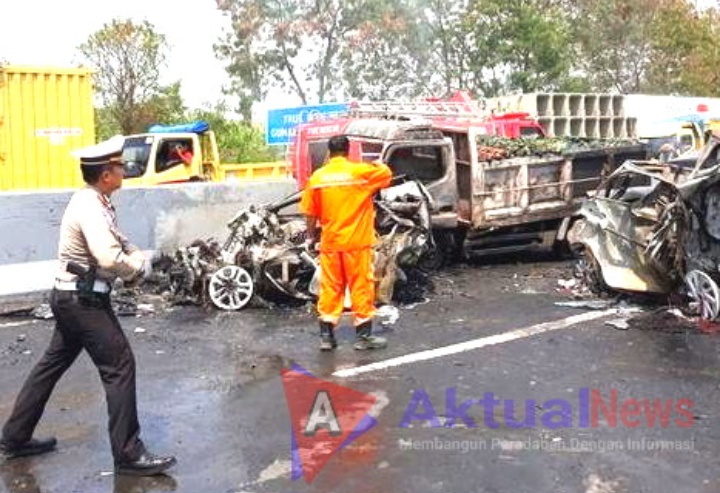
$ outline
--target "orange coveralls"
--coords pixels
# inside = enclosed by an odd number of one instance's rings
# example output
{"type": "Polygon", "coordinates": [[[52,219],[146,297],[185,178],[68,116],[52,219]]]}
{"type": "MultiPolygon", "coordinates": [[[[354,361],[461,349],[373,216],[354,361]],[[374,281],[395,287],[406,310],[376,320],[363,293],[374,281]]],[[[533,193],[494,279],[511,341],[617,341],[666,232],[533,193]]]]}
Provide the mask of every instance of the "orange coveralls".
{"type": "Polygon", "coordinates": [[[375,291],[372,247],[375,243],[373,194],[390,184],[392,177],[391,169],[383,164],[355,163],[343,157],[335,157],[311,175],[301,200],[300,209],[302,213],[319,219],[321,229],[320,252],[320,265],[321,271],[318,310],[321,321],[337,324],[344,308],[345,288],[349,287],[356,327],[375,315],[375,291]]]}

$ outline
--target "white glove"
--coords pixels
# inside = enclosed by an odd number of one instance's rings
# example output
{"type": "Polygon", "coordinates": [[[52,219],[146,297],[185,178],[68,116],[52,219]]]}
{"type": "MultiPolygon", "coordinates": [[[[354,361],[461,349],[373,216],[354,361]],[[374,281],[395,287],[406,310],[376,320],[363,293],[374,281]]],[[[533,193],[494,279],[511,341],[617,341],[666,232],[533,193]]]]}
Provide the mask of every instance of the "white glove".
{"type": "Polygon", "coordinates": [[[133,267],[136,272],[142,270],[144,263],[146,259],[145,255],[139,250],[133,250],[128,256],[128,263],[133,267]]]}
{"type": "Polygon", "coordinates": [[[131,278],[126,280],[133,284],[142,279],[147,279],[152,272],[152,268],[151,261],[139,250],[135,250],[129,256],[129,263],[135,268],[135,272],[131,278]]]}

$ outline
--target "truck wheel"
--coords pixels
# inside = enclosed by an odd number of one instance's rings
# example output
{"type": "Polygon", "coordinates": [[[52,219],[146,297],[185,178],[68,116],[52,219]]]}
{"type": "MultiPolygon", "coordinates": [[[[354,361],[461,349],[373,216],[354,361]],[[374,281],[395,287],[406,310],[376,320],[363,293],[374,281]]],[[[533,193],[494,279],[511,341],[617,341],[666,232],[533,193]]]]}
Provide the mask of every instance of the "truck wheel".
{"type": "Polygon", "coordinates": [[[573,271],[574,277],[578,279],[582,285],[586,286],[593,294],[600,296],[612,294],[612,289],[608,286],[604,280],[600,266],[589,248],[582,248],[577,253],[577,259],[573,271]]]}
{"type": "Polygon", "coordinates": [[[446,265],[462,262],[465,258],[464,244],[467,233],[467,228],[459,228],[452,230],[433,230],[433,237],[436,247],[436,251],[433,256],[438,258],[432,261],[437,263],[436,270],[446,265]]]}
{"type": "Polygon", "coordinates": [[[556,240],[552,246],[552,253],[553,257],[562,260],[567,260],[571,259],[576,258],[576,253],[572,251],[569,242],[566,240],[556,240]]]}

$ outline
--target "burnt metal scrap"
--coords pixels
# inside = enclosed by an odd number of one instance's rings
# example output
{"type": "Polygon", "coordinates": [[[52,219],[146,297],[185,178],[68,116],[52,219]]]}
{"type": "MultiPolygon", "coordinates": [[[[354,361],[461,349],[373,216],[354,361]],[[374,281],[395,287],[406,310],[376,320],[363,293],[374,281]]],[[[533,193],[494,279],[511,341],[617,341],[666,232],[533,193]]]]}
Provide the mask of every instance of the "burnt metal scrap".
{"type": "MultiPolygon", "coordinates": [[[[317,252],[305,249],[306,228],[304,218],[296,214],[281,212],[299,202],[299,194],[294,194],[280,202],[264,206],[252,206],[237,213],[228,224],[229,233],[223,243],[216,240],[197,241],[188,246],[180,248],[160,268],[172,300],[177,303],[211,304],[225,310],[237,310],[246,306],[255,298],[278,302],[297,300],[303,302],[315,299],[318,293],[319,275],[317,252]]],[[[380,198],[376,200],[378,239],[375,258],[375,273],[378,280],[377,299],[382,304],[397,300],[412,302],[408,295],[413,293],[421,297],[420,283],[427,290],[431,281],[419,271],[437,265],[438,254],[430,229],[430,212],[433,201],[421,183],[409,181],[383,191],[380,198]],[[398,283],[411,284],[413,289],[396,291],[398,283]]]]}
{"type": "Polygon", "coordinates": [[[714,320],[720,315],[720,167],[720,138],[714,137],[693,167],[687,167],[687,163],[627,162],[602,183],[593,199],[585,203],[580,212],[580,219],[573,226],[569,234],[570,243],[581,252],[577,275],[596,292],[611,291],[651,293],[664,295],[680,292],[689,298],[691,308],[703,319],[714,320]]]}

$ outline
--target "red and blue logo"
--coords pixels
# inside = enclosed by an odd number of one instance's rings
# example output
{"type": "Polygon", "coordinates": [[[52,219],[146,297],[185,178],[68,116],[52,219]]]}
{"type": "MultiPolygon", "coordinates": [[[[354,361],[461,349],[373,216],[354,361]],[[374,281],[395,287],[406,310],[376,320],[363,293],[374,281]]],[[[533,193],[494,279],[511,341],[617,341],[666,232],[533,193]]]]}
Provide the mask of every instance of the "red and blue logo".
{"type": "Polygon", "coordinates": [[[292,425],[292,474],[292,481],[304,476],[306,483],[311,483],[332,457],[377,425],[377,420],[369,413],[378,400],[375,396],[317,378],[295,363],[290,369],[283,369],[281,374],[292,425]]]}

